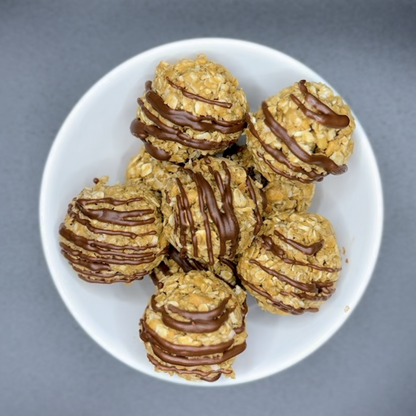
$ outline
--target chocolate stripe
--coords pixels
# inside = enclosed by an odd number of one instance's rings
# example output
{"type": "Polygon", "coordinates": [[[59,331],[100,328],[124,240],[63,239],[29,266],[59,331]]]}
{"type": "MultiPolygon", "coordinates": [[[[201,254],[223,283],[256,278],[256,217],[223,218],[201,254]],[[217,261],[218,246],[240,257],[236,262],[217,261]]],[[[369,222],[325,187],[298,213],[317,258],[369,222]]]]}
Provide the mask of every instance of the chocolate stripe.
{"type": "Polygon", "coordinates": [[[345,165],[339,166],[329,158],[323,155],[317,154],[310,155],[298,144],[294,138],[290,136],[286,130],[275,120],[269,110],[266,102],[262,102],[262,108],[265,118],[265,122],[275,136],[279,138],[289,149],[295,156],[305,163],[315,165],[320,167],[326,171],[335,175],[341,174],[347,172],[347,166],[345,165]]]}
{"type": "Polygon", "coordinates": [[[232,103],[217,101],[219,100],[211,100],[201,96],[192,93],[186,90],[185,88],[178,85],[174,83],[167,77],[166,78],[167,82],[174,88],[180,90],[184,96],[193,99],[210,104],[220,106],[226,108],[231,108],[233,104],[232,103]]]}

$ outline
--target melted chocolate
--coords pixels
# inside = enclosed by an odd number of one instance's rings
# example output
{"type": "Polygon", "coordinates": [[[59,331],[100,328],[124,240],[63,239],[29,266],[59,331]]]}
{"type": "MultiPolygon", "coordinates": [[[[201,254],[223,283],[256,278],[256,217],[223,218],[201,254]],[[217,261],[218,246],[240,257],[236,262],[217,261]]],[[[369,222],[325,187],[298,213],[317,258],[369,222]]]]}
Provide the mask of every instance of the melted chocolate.
{"type": "Polygon", "coordinates": [[[119,211],[107,208],[97,209],[89,209],[85,206],[102,202],[117,206],[118,205],[127,204],[132,201],[137,200],[141,200],[142,198],[138,199],[134,198],[124,201],[115,200],[111,198],[104,198],[100,199],[79,199],[75,201],[75,204],[82,214],[91,219],[116,225],[133,226],[148,224],[155,222],[155,216],[144,220],[131,219],[138,217],[148,215],[155,211],[152,209],[148,209],[125,211],[119,211]]]}
{"type": "MultiPolygon", "coordinates": [[[[261,145],[265,151],[269,154],[278,162],[286,166],[294,172],[301,173],[305,175],[311,180],[306,183],[314,181],[322,181],[325,175],[318,173],[314,171],[307,171],[300,166],[293,165],[286,157],[281,150],[277,149],[266,143],[262,140],[250,118],[248,114],[246,114],[246,119],[250,132],[254,135],[261,145]]],[[[283,175],[279,169],[278,173],[290,179],[299,179],[294,176],[287,174],[283,175]]],[[[267,160],[264,158],[265,162],[267,160]]]]}
{"type": "Polygon", "coordinates": [[[181,91],[183,95],[189,98],[193,99],[210,104],[220,106],[226,108],[230,108],[232,107],[232,103],[223,102],[216,100],[211,100],[192,93],[186,90],[185,88],[178,85],[174,83],[168,78],[166,78],[167,81],[172,87],[181,91]]]}
{"type": "Polygon", "coordinates": [[[210,116],[198,116],[184,110],[178,110],[170,108],[157,93],[152,90],[152,82],[148,80],[145,84],[146,92],[146,99],[155,111],[164,118],[172,123],[182,127],[190,127],[195,130],[203,132],[208,131],[217,131],[226,134],[236,133],[242,131],[245,127],[245,120],[228,121],[215,119],[210,116]]]}
{"type": "Polygon", "coordinates": [[[192,270],[199,270],[204,271],[208,270],[208,268],[204,266],[199,262],[197,260],[186,258],[188,257],[182,257],[178,251],[172,246],[170,246],[169,251],[169,255],[179,266],[185,273],[187,273],[192,270]]]}
{"type": "MultiPolygon", "coordinates": [[[[219,172],[214,170],[209,165],[209,172],[214,178],[221,196],[222,212],[218,206],[214,191],[210,184],[201,173],[192,171],[188,169],[184,169],[191,177],[196,184],[200,207],[200,211],[203,217],[206,234],[206,240],[210,264],[214,265],[214,259],[210,226],[206,209],[217,229],[220,242],[220,251],[219,256],[223,257],[226,255],[231,259],[235,257],[240,229],[237,219],[234,212],[233,201],[233,196],[231,186],[231,174],[226,163],[222,160],[222,165],[225,175],[224,181],[219,172]],[[226,242],[230,242],[230,249],[228,254],[226,254],[226,242]]],[[[206,164],[210,163],[209,158],[205,158],[206,164]]],[[[179,208],[179,216],[183,214],[179,208]]]]}
{"type": "MultiPolygon", "coordinates": [[[[263,219],[259,211],[257,203],[257,198],[255,192],[255,191],[251,182],[251,180],[248,175],[246,179],[246,183],[249,193],[249,194],[255,205],[254,211],[256,218],[256,225],[254,231],[254,235],[257,235],[263,223],[263,219]]],[[[264,200],[263,202],[263,207],[264,205],[264,200]]]]}
{"type": "Polygon", "coordinates": [[[293,137],[291,137],[288,133],[273,117],[269,110],[266,102],[262,102],[262,108],[265,118],[265,124],[268,126],[275,136],[279,138],[289,149],[295,156],[305,163],[318,166],[325,170],[327,172],[336,175],[344,173],[348,170],[346,165],[339,166],[329,158],[320,154],[315,154],[311,155],[304,150],[296,141],[293,137]]]}
{"type": "MultiPolygon", "coordinates": [[[[147,152],[156,159],[163,161],[167,161],[170,160],[171,156],[168,152],[155,146],[149,141],[142,139],[144,145],[147,152]]],[[[138,122],[137,118],[136,120],[135,120],[131,123],[135,123],[138,122]]]]}
{"type": "Polygon", "coordinates": [[[304,254],[309,256],[313,256],[315,255],[323,248],[324,244],[324,240],[315,243],[308,246],[306,246],[294,240],[289,239],[276,230],[274,230],[274,234],[280,238],[278,239],[280,239],[291,246],[304,254]]]}
{"type": "Polygon", "coordinates": [[[214,365],[219,364],[228,360],[243,352],[246,348],[246,342],[236,345],[229,349],[224,352],[221,356],[213,357],[203,357],[189,358],[181,356],[172,355],[164,351],[156,344],[152,344],[152,348],[155,355],[159,358],[165,362],[176,365],[185,366],[191,366],[214,365]]]}
{"type": "MultiPolygon", "coordinates": [[[[257,154],[261,160],[262,159],[276,174],[283,176],[288,179],[298,181],[302,183],[309,184],[314,182],[315,180],[311,179],[307,179],[295,176],[296,175],[291,175],[277,168],[268,160],[262,155],[258,152],[257,154]]],[[[323,178],[322,176],[322,179],[318,179],[317,182],[321,181],[323,178]]]]}
{"type": "Polygon", "coordinates": [[[255,264],[267,273],[273,276],[278,278],[279,280],[305,292],[315,293],[319,292],[317,286],[313,283],[303,283],[292,279],[285,275],[279,273],[272,269],[266,267],[262,264],[256,260],[253,259],[248,262],[255,264]]]}
{"type": "Polygon", "coordinates": [[[340,129],[344,128],[348,126],[350,122],[348,116],[344,115],[340,115],[336,113],[326,105],[322,102],[315,96],[309,92],[306,86],[306,80],[301,80],[298,84],[300,90],[305,98],[305,101],[319,111],[319,113],[316,113],[307,108],[297,97],[292,94],[290,95],[292,100],[297,104],[306,117],[313,119],[324,126],[340,129]]]}
{"type": "Polygon", "coordinates": [[[126,276],[119,272],[108,274],[95,273],[90,271],[80,269],[73,265],[72,264],[73,269],[77,272],[79,277],[83,280],[87,282],[92,283],[109,284],[117,282],[129,283],[135,280],[142,280],[145,275],[147,275],[147,271],[138,272],[132,275],[126,276]],[[94,279],[88,277],[90,276],[94,277],[94,279]]]}
{"type": "MultiPolygon", "coordinates": [[[[153,144],[146,140],[148,136],[152,136],[160,140],[173,141],[185,146],[201,150],[220,150],[229,146],[236,142],[237,140],[216,142],[207,140],[194,139],[179,128],[169,126],[163,122],[146,107],[143,101],[139,98],[138,103],[146,117],[154,124],[148,126],[139,119],[136,119],[131,123],[130,130],[133,135],[141,139],[144,143],[147,151],[154,157],[160,160],[169,160],[171,156],[168,152],[158,148],[153,144]]],[[[146,85],[146,100],[159,115],[179,127],[191,127],[193,130],[202,132],[217,131],[223,134],[230,134],[242,131],[245,127],[245,120],[228,121],[215,119],[210,116],[198,116],[184,110],[179,110],[173,109],[166,105],[161,97],[151,89],[152,82],[147,80],[146,85]]],[[[218,101],[215,105],[219,105],[218,101]]]]}
{"type": "Polygon", "coordinates": [[[275,299],[267,292],[261,289],[247,281],[242,279],[245,285],[247,286],[255,292],[256,292],[268,299],[268,300],[273,306],[282,311],[288,313],[295,315],[300,315],[306,312],[317,312],[320,310],[317,308],[295,308],[282,302],[275,299]]]}
{"type": "MultiPolygon", "coordinates": [[[[120,246],[95,239],[90,239],[75,233],[66,227],[64,223],[60,225],[59,233],[65,242],[61,241],[61,252],[81,278],[87,281],[102,283],[111,283],[115,281],[123,281],[127,282],[143,277],[147,271],[140,271],[127,276],[120,272],[113,272],[111,265],[132,265],[136,266],[153,262],[156,257],[165,253],[166,249],[155,252],[156,244],[148,244],[143,246],[133,245],[124,245],[120,246]]],[[[157,234],[155,230],[139,234],[116,230],[107,230],[94,227],[87,218],[103,222],[120,225],[139,225],[156,221],[154,217],[143,220],[136,220],[135,218],[152,214],[154,210],[148,209],[125,211],[112,210],[107,208],[97,209],[88,208],[89,205],[104,203],[116,206],[127,205],[133,202],[143,200],[139,197],[122,200],[117,200],[109,197],[94,199],[76,199],[68,208],[68,213],[72,220],[83,225],[93,233],[102,234],[121,235],[134,238],[140,235],[152,235],[157,234]],[[73,211],[76,206],[86,218],[82,218],[77,212],[73,211]]]]}
{"type": "Polygon", "coordinates": [[[186,374],[195,375],[199,376],[199,379],[209,382],[213,382],[218,380],[222,374],[231,374],[233,370],[229,369],[222,369],[214,370],[210,372],[206,372],[199,370],[194,369],[190,370],[180,369],[179,368],[165,365],[162,364],[151,355],[147,354],[149,361],[158,369],[165,372],[173,372],[177,374],[186,374]],[[215,376],[211,376],[212,373],[215,376]]]}
{"type": "MultiPolygon", "coordinates": [[[[192,270],[207,271],[209,270],[209,268],[196,260],[181,256],[179,252],[178,252],[172,245],[169,250],[169,255],[171,259],[175,261],[184,272],[187,273],[192,270]]],[[[229,287],[234,288],[235,286],[223,279],[219,274],[213,273],[216,277],[228,285],[229,287]]],[[[229,263],[235,267],[230,260],[220,260],[221,262],[229,266],[234,273],[234,269],[230,267],[229,263]]],[[[238,282],[238,277],[234,274],[237,282],[238,282]]]]}
{"type": "Polygon", "coordinates": [[[142,327],[141,338],[144,342],[149,342],[153,345],[156,344],[160,348],[168,352],[168,353],[183,356],[198,356],[216,354],[222,354],[231,347],[234,341],[233,339],[222,343],[211,345],[201,345],[197,346],[189,345],[180,345],[172,343],[166,340],[159,335],[158,335],[156,331],[152,330],[145,320],[141,319],[140,322],[142,327]]]}
{"type": "MultiPolygon", "coordinates": [[[[262,234],[261,238],[263,239],[263,247],[267,250],[271,251],[278,257],[284,261],[285,263],[290,264],[299,265],[309,267],[321,271],[329,272],[330,273],[339,272],[342,268],[333,268],[322,266],[317,265],[312,263],[307,263],[303,262],[293,259],[288,258],[285,251],[275,244],[273,242],[271,238],[262,234]]],[[[307,252],[312,252],[318,248],[319,248],[319,243],[315,243],[314,245],[310,246],[305,246],[299,245],[304,249],[309,251],[307,252]],[[310,247],[310,250],[307,249],[310,247]]],[[[292,242],[294,240],[288,240],[292,242]]],[[[293,243],[300,244],[295,242],[293,243]]]]}
{"type": "Polygon", "coordinates": [[[120,235],[126,236],[134,239],[139,236],[151,235],[155,235],[157,234],[156,230],[151,230],[147,232],[143,233],[135,233],[126,231],[118,230],[113,230],[101,228],[94,227],[89,220],[85,218],[81,218],[77,213],[73,211],[74,206],[71,203],[68,208],[68,215],[74,220],[79,223],[83,225],[90,231],[97,234],[120,235]]]}
{"type": "MultiPolygon", "coordinates": [[[[206,312],[198,312],[182,311],[176,308],[173,312],[179,314],[180,311],[182,317],[184,313],[189,320],[189,322],[176,320],[169,314],[167,312],[164,307],[158,307],[155,300],[155,295],[153,295],[151,299],[151,306],[154,311],[161,313],[162,320],[165,325],[176,330],[191,333],[207,333],[214,332],[219,329],[228,318],[229,314],[235,309],[236,305],[230,308],[225,307],[229,299],[229,298],[224,299],[219,306],[212,311],[206,312]],[[215,319],[211,316],[215,313],[215,319]]],[[[172,310],[173,305],[169,305],[169,309],[172,310]]]]}
{"type": "Polygon", "coordinates": [[[193,256],[198,258],[198,243],[196,235],[194,222],[192,213],[187,195],[185,190],[179,178],[176,178],[177,184],[180,191],[180,195],[177,195],[177,202],[179,217],[180,237],[180,241],[186,255],[186,237],[187,223],[188,221],[191,234],[193,249],[193,256]]]}

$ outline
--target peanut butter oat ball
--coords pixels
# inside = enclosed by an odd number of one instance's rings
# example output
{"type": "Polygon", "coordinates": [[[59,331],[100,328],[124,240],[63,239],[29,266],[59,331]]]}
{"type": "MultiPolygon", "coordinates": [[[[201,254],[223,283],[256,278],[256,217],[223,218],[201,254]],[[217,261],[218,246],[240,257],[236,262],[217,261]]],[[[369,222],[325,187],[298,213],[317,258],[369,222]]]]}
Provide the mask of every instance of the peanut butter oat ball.
{"type": "Polygon", "coordinates": [[[141,279],[162,261],[167,250],[168,243],[162,233],[162,218],[159,210],[160,205],[157,199],[144,185],[140,186],[118,184],[111,186],[107,185],[108,176],[93,180],[97,183],[92,187],[84,189],[69,205],[66,217],[59,229],[61,252],[81,279],[94,283],[130,282],[137,279],[141,279]]]}
{"type": "Polygon", "coordinates": [[[163,192],[169,179],[178,171],[179,165],[167,161],[163,161],[156,159],[149,154],[143,146],[138,154],[130,159],[126,172],[126,180],[128,181],[132,180],[142,182],[152,190],[154,191],[163,192]]]}
{"type": "Polygon", "coordinates": [[[213,266],[218,261],[223,262],[228,260],[232,261],[250,245],[254,236],[258,233],[262,224],[262,199],[259,191],[242,167],[227,159],[206,157],[200,160],[189,163],[172,179],[167,184],[166,191],[162,196],[162,211],[164,218],[164,233],[168,240],[180,253],[181,257],[188,257],[213,266]]]}
{"type": "Polygon", "coordinates": [[[229,260],[217,261],[214,265],[204,264],[194,259],[181,257],[180,253],[171,245],[167,254],[162,262],[151,272],[150,276],[154,284],[159,287],[160,281],[167,276],[169,276],[179,271],[187,273],[192,270],[209,271],[214,274],[215,277],[227,283],[230,287],[234,288],[239,280],[239,277],[237,271],[237,265],[238,261],[236,259],[233,261],[229,260]]]}
{"type": "Polygon", "coordinates": [[[187,273],[178,272],[161,280],[161,287],[152,297],[140,323],[140,336],[145,344],[149,361],[155,366],[155,370],[177,375],[190,381],[217,381],[223,373],[227,377],[235,377],[232,365],[236,356],[245,350],[247,334],[245,328],[245,317],[247,310],[244,291],[239,287],[233,289],[209,272],[201,271],[191,271],[187,273]]]}
{"type": "Polygon", "coordinates": [[[213,155],[219,153],[238,140],[245,127],[245,114],[248,110],[248,104],[245,94],[242,89],[238,87],[238,82],[223,65],[210,61],[202,54],[197,56],[195,60],[187,59],[180,60],[173,64],[162,62],[157,66],[154,80],[146,82],[144,95],[138,99],[138,105],[137,117],[131,124],[131,133],[142,140],[148,152],[157,159],[179,163],[205,155],[213,155]]]}
{"type": "Polygon", "coordinates": [[[318,312],[319,308],[334,292],[341,268],[341,258],[334,231],[329,221],[318,214],[302,213],[282,213],[265,221],[261,234],[256,238],[252,245],[242,256],[238,266],[242,284],[256,299],[261,308],[272,313],[300,315],[305,312],[318,312]]]}
{"type": "Polygon", "coordinates": [[[355,122],[350,109],[340,96],[336,96],[331,89],[322,83],[308,82],[303,80],[287,88],[263,102],[260,108],[256,113],[247,115],[248,128],[246,129],[247,145],[253,157],[255,167],[271,182],[278,175],[305,183],[310,183],[321,180],[328,174],[343,174],[347,169],[346,164],[353,150],[352,134],[355,128],[355,122]]]}

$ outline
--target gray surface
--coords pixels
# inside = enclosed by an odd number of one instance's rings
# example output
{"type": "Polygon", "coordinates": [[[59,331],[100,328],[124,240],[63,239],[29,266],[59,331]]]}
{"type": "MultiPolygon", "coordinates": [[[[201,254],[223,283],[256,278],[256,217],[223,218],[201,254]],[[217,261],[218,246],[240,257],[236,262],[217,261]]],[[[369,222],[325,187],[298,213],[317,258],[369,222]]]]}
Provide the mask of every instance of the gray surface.
{"type": "Polygon", "coordinates": [[[416,346],[415,303],[416,292],[415,161],[416,148],[415,127],[416,7],[412,1],[351,1],[345,2],[300,0],[287,4],[283,1],[226,1],[210,2],[154,0],[146,3],[138,1],[109,1],[27,2],[2,0],[0,4],[0,78],[1,150],[0,154],[1,194],[0,255],[2,270],[0,300],[0,415],[122,415],[153,414],[186,415],[256,414],[269,415],[414,415],[416,411],[416,346]],[[101,349],[84,333],[65,308],[52,283],[43,256],[38,229],[38,197],[43,167],[55,135],[65,117],[83,93],[97,80],[122,61],[149,48],[174,40],[206,36],[236,37],[264,44],[287,53],[309,65],[339,90],[350,103],[370,137],[381,169],[385,201],[385,232],[377,268],[366,294],[349,320],[333,338],[309,358],[282,373],[254,383],[223,389],[190,388],[161,382],[136,372],[117,361],[101,349]]]}

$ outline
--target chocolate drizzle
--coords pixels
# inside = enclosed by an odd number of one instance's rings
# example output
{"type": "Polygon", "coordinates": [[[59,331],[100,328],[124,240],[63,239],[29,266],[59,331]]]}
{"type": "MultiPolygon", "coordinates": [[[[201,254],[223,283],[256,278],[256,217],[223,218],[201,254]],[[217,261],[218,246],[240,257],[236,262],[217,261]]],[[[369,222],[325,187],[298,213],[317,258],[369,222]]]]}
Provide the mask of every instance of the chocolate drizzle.
{"type": "MultiPolygon", "coordinates": [[[[301,173],[307,176],[310,179],[299,178],[293,175],[288,174],[277,169],[273,169],[279,174],[293,180],[298,180],[305,183],[310,183],[314,181],[322,181],[325,175],[316,172],[312,170],[308,171],[301,167],[293,164],[289,161],[281,150],[277,149],[266,143],[262,140],[250,118],[249,114],[246,114],[246,119],[248,127],[250,131],[256,138],[259,142],[265,151],[269,154],[278,162],[284,165],[294,172],[301,173]]],[[[268,164],[270,167],[274,166],[258,153],[258,156],[263,158],[268,164]]]]}
{"type": "Polygon", "coordinates": [[[147,354],[149,361],[158,369],[162,371],[169,372],[173,372],[177,374],[185,374],[198,375],[200,379],[208,382],[212,382],[216,381],[220,378],[221,374],[231,374],[233,370],[229,369],[221,369],[215,370],[208,372],[203,371],[194,369],[188,370],[162,364],[155,358],[151,355],[147,354]]]}
{"type": "Polygon", "coordinates": [[[162,320],[165,325],[171,328],[188,333],[209,333],[218,330],[227,319],[230,313],[234,311],[236,305],[226,309],[226,305],[229,301],[229,297],[224,299],[217,308],[208,312],[193,312],[181,310],[171,305],[167,306],[169,310],[189,320],[189,321],[176,320],[168,313],[164,307],[158,307],[155,300],[155,295],[153,295],[151,299],[151,306],[154,311],[161,313],[162,320]]]}
{"type": "MultiPolygon", "coordinates": [[[[221,164],[224,170],[225,177],[223,180],[219,172],[208,166],[208,170],[213,177],[220,193],[222,205],[222,211],[218,206],[214,191],[211,185],[204,177],[201,173],[193,171],[189,169],[183,169],[194,181],[197,188],[200,210],[204,220],[204,225],[206,233],[206,241],[210,265],[214,265],[214,257],[210,225],[208,214],[215,225],[217,229],[220,242],[219,257],[225,256],[231,259],[235,257],[236,251],[238,244],[240,228],[234,211],[233,200],[233,196],[231,186],[231,174],[226,163],[223,160],[221,164]],[[227,242],[229,243],[229,251],[227,254],[227,242]]],[[[192,233],[192,223],[190,220],[192,214],[189,209],[183,204],[182,185],[181,181],[177,179],[181,194],[181,198],[177,198],[177,204],[178,212],[176,217],[177,225],[179,225],[180,240],[182,247],[186,247],[186,240],[187,224],[189,224],[192,233]]],[[[205,161],[209,166],[210,162],[209,158],[204,158],[205,161]]],[[[194,253],[195,251],[196,239],[193,239],[194,253]]],[[[182,251],[183,255],[185,255],[185,251],[182,251]]]]}
{"type": "Polygon", "coordinates": [[[222,343],[207,346],[201,345],[196,346],[190,345],[180,345],[172,343],[164,339],[153,330],[150,327],[145,320],[141,319],[141,324],[142,328],[141,337],[145,342],[150,342],[154,345],[158,345],[162,349],[169,352],[169,353],[184,356],[197,356],[215,354],[223,353],[224,352],[231,347],[234,341],[233,339],[222,343]]]}
{"type": "Polygon", "coordinates": [[[262,102],[262,108],[265,118],[265,124],[269,127],[273,134],[281,140],[297,158],[306,163],[311,165],[315,165],[323,169],[327,172],[336,175],[344,173],[348,170],[346,165],[339,166],[329,158],[321,154],[309,154],[298,144],[294,138],[290,136],[286,130],[275,120],[269,110],[266,102],[262,102]]]}
{"type": "MultiPolygon", "coordinates": [[[[236,345],[234,337],[218,344],[208,345],[183,345],[173,343],[165,339],[149,326],[145,319],[140,320],[140,336],[143,341],[150,344],[154,355],[148,354],[149,359],[155,367],[163,371],[174,372],[178,374],[188,374],[195,375],[202,380],[211,381],[217,380],[221,374],[232,374],[232,369],[217,368],[210,371],[203,371],[200,366],[213,366],[227,361],[244,351],[246,347],[245,341],[236,345]],[[175,366],[188,367],[194,367],[189,369],[178,368],[175,366]]],[[[208,333],[216,331],[228,320],[229,315],[237,307],[238,302],[227,308],[231,295],[224,298],[218,306],[206,312],[183,310],[171,304],[158,306],[155,297],[158,295],[153,295],[150,302],[150,308],[161,315],[162,322],[169,328],[186,333],[208,333]],[[178,315],[186,320],[177,320],[170,313],[178,315]]],[[[245,326],[244,322],[247,308],[245,304],[242,308],[242,318],[243,324],[238,328],[233,331],[238,334],[244,331],[245,326]]]]}
{"type": "MultiPolygon", "coordinates": [[[[256,218],[256,225],[254,231],[254,235],[257,235],[263,223],[263,219],[258,208],[257,199],[250,177],[247,174],[246,183],[249,192],[249,194],[255,205],[254,211],[256,218]]],[[[263,203],[263,208],[264,206],[264,201],[262,201],[263,203]]]]}
{"type": "Polygon", "coordinates": [[[77,234],[62,223],[59,229],[59,233],[61,237],[60,247],[63,255],[82,279],[87,281],[101,283],[111,283],[117,281],[128,282],[137,279],[142,279],[147,272],[145,270],[133,271],[127,274],[113,269],[112,265],[138,266],[151,263],[159,256],[165,254],[166,250],[159,250],[156,244],[148,244],[141,246],[137,244],[118,245],[101,241],[98,236],[102,234],[127,236],[133,240],[139,236],[156,235],[156,229],[141,233],[135,233],[117,229],[117,226],[127,226],[134,227],[155,222],[155,217],[148,217],[154,213],[154,209],[128,210],[124,211],[113,208],[92,209],[91,205],[105,204],[114,206],[127,206],[131,203],[143,200],[141,197],[119,200],[107,197],[95,199],[76,199],[68,206],[68,215],[72,220],[86,227],[90,232],[97,234],[97,238],[89,238],[77,234]],[[97,221],[102,223],[116,225],[115,229],[97,228],[90,221],[97,221]]]}
{"type": "Polygon", "coordinates": [[[324,240],[315,243],[308,246],[306,246],[294,240],[289,239],[287,238],[278,231],[274,229],[274,234],[277,236],[283,241],[304,254],[309,256],[313,256],[315,255],[323,248],[324,244],[324,240]]]}
{"type": "Polygon", "coordinates": [[[320,310],[317,308],[295,308],[282,302],[275,299],[267,292],[254,285],[246,280],[242,279],[245,285],[255,292],[256,292],[265,297],[268,301],[271,304],[284,312],[294,315],[300,315],[307,311],[310,312],[317,312],[320,310]]]}
{"type": "Polygon", "coordinates": [[[309,92],[306,86],[306,80],[301,80],[298,84],[300,90],[304,97],[306,102],[313,107],[319,111],[319,113],[314,112],[307,108],[297,97],[292,94],[290,96],[292,100],[296,103],[304,114],[306,116],[313,119],[319,123],[325,126],[340,129],[344,128],[348,126],[350,122],[349,117],[345,115],[340,115],[336,113],[326,105],[322,102],[315,96],[309,92]]]}
{"type": "Polygon", "coordinates": [[[269,274],[273,276],[278,278],[279,280],[292,286],[298,289],[306,292],[317,293],[318,289],[314,283],[311,283],[311,284],[299,282],[290,278],[289,277],[279,273],[272,269],[266,267],[256,260],[253,259],[248,262],[255,264],[263,270],[269,274]]]}
{"type": "Polygon", "coordinates": [[[105,208],[99,209],[89,209],[85,206],[100,203],[107,203],[115,206],[129,203],[129,202],[141,200],[143,198],[132,198],[131,200],[123,201],[118,201],[111,198],[105,198],[101,199],[76,199],[75,204],[82,214],[91,219],[94,219],[98,221],[117,225],[128,226],[135,226],[153,223],[156,219],[154,217],[143,220],[131,219],[151,214],[155,211],[152,209],[137,210],[125,211],[119,211],[112,209],[105,208]]]}
{"type": "Polygon", "coordinates": [[[131,123],[130,130],[133,135],[141,139],[145,143],[146,149],[152,156],[160,160],[169,160],[171,156],[168,152],[158,148],[146,138],[150,136],[154,137],[160,140],[173,141],[185,146],[200,150],[216,150],[220,151],[236,142],[238,140],[216,142],[202,139],[195,139],[181,130],[180,127],[191,128],[196,131],[203,132],[217,131],[223,134],[230,134],[240,132],[245,128],[245,120],[228,121],[215,119],[210,116],[198,116],[184,110],[178,110],[170,108],[156,92],[151,89],[152,81],[147,81],[145,85],[146,89],[145,98],[154,111],[166,120],[179,127],[172,127],[167,125],[148,109],[142,99],[138,98],[138,103],[144,114],[154,125],[147,125],[141,119],[136,119],[131,123]]]}
{"type": "Polygon", "coordinates": [[[232,103],[222,102],[221,101],[208,99],[192,93],[186,90],[185,88],[178,85],[174,83],[168,78],[166,78],[167,82],[174,88],[181,91],[183,95],[189,98],[193,99],[210,104],[220,106],[226,108],[230,108],[232,107],[232,103]]]}
{"type": "Polygon", "coordinates": [[[79,214],[74,211],[74,205],[70,204],[68,208],[68,215],[74,220],[79,223],[83,225],[90,231],[97,234],[120,235],[128,237],[134,239],[139,236],[151,235],[155,235],[157,234],[156,230],[151,230],[147,232],[141,233],[136,233],[120,230],[114,230],[102,228],[94,227],[89,220],[85,218],[81,218],[79,214]]]}
{"type": "MultiPolygon", "coordinates": [[[[270,275],[275,277],[279,280],[301,291],[301,292],[294,291],[289,293],[285,291],[279,291],[282,296],[293,296],[302,299],[306,299],[316,301],[325,301],[332,295],[335,290],[334,286],[334,282],[316,282],[308,283],[300,282],[265,266],[257,260],[251,259],[249,262],[256,265],[270,275]]],[[[297,260],[288,258],[285,251],[281,247],[274,243],[271,237],[262,234],[261,238],[263,247],[281,259],[286,263],[290,264],[303,266],[331,273],[337,272],[341,270],[340,268],[332,268],[321,266],[311,263],[302,262],[297,260]]],[[[324,242],[323,240],[308,246],[302,244],[294,240],[288,239],[275,229],[274,234],[280,239],[305,255],[310,256],[314,256],[323,248],[324,242]]],[[[276,308],[281,309],[288,313],[297,314],[298,309],[286,305],[281,307],[282,302],[274,300],[268,293],[263,291],[254,285],[250,284],[241,278],[247,284],[254,290],[266,297],[274,304],[276,308]]],[[[311,308],[306,310],[311,311],[311,308]]]]}
{"type": "MultiPolygon", "coordinates": [[[[208,266],[204,265],[197,260],[181,256],[178,250],[177,250],[172,246],[170,246],[169,253],[169,257],[176,262],[181,269],[186,273],[192,270],[206,271],[210,270],[208,266]]],[[[233,274],[235,278],[238,285],[239,279],[238,274],[236,268],[234,264],[231,260],[223,259],[219,259],[220,262],[228,266],[233,274]]],[[[218,274],[213,272],[214,276],[219,279],[225,283],[232,289],[236,286],[227,281],[218,274]]]]}

